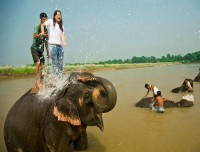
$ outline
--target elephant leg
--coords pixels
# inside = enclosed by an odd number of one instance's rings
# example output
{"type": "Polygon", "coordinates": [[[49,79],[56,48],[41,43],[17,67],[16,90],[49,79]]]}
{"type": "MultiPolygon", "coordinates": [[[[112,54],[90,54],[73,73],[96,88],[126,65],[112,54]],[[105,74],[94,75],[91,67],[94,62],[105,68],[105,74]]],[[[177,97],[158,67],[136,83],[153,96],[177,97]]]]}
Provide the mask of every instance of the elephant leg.
{"type": "Polygon", "coordinates": [[[50,128],[45,128],[44,133],[45,139],[46,149],[48,149],[48,151],[53,152],[59,152],[61,151],[70,152],[70,145],[69,138],[66,134],[59,130],[56,130],[53,128],[54,129],[50,128]]]}
{"type": "Polygon", "coordinates": [[[87,150],[88,147],[87,136],[86,130],[85,129],[81,131],[81,135],[80,136],[77,140],[73,142],[74,144],[74,150],[78,150],[76,151],[80,150],[78,151],[83,150],[87,150]]]}

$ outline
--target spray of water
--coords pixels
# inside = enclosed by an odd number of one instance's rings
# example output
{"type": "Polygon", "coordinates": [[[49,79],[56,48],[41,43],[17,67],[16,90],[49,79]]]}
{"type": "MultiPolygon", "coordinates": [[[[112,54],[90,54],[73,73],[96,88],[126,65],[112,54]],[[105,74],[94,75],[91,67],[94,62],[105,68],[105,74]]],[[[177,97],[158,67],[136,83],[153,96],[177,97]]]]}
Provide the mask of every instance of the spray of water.
{"type": "Polygon", "coordinates": [[[43,86],[38,92],[37,95],[41,100],[39,101],[44,101],[46,99],[54,98],[59,91],[63,90],[63,88],[67,87],[70,82],[69,79],[69,75],[63,75],[62,77],[58,77],[58,76],[52,73],[52,69],[50,69],[49,64],[48,62],[48,65],[44,68],[42,72],[43,78],[42,82],[43,86]]]}

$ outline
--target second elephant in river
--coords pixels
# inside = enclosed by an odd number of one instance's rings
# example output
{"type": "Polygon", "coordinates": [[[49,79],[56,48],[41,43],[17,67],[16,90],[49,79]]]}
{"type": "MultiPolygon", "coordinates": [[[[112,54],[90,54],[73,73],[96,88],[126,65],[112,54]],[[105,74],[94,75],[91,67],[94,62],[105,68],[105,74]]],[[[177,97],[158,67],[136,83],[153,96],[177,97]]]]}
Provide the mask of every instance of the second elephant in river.
{"type": "MultiPolygon", "coordinates": [[[[172,100],[166,100],[165,98],[164,104],[164,108],[179,107],[189,107],[193,106],[193,102],[191,101],[186,100],[184,99],[179,100],[181,101],[176,102],[170,101],[172,100]]],[[[153,102],[151,97],[146,97],[148,98],[145,98],[141,100],[135,104],[136,107],[145,108],[150,108],[150,107],[153,102]]]]}
{"type": "Polygon", "coordinates": [[[86,150],[88,145],[87,142],[87,135],[86,130],[87,126],[98,126],[102,131],[104,127],[102,117],[102,113],[108,112],[116,106],[117,94],[115,89],[111,82],[106,79],[99,77],[97,77],[90,73],[75,72],[70,75],[60,90],[56,89],[51,93],[55,95],[49,98],[42,98],[36,94],[30,94],[30,90],[21,97],[13,106],[9,112],[5,121],[4,128],[4,138],[8,152],[17,152],[21,151],[26,152],[70,152],[70,144],[73,143],[75,150],[86,150]]]}
{"type": "Polygon", "coordinates": [[[195,82],[200,82],[200,69],[199,67],[199,72],[195,78],[194,79],[195,82]]]}
{"type": "Polygon", "coordinates": [[[190,86],[193,90],[193,80],[191,79],[185,79],[181,86],[179,87],[177,87],[171,90],[171,92],[176,93],[189,91],[188,90],[190,91],[190,86]]]}

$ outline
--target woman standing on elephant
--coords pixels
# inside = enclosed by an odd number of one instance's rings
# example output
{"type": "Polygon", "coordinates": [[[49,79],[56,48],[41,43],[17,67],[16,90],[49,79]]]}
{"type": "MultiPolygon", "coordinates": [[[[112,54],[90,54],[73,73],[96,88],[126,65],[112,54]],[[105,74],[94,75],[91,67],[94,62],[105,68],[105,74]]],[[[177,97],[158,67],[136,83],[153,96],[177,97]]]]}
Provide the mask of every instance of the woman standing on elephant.
{"type": "Polygon", "coordinates": [[[67,46],[67,42],[66,42],[64,33],[64,29],[61,12],[62,11],[56,10],[54,13],[53,19],[48,19],[45,23],[41,25],[42,33],[44,33],[44,28],[47,27],[49,28],[50,32],[49,42],[51,50],[51,56],[53,68],[53,72],[56,76],[61,77],[62,77],[63,71],[63,63],[64,57],[63,46],[65,47],[67,46]]]}

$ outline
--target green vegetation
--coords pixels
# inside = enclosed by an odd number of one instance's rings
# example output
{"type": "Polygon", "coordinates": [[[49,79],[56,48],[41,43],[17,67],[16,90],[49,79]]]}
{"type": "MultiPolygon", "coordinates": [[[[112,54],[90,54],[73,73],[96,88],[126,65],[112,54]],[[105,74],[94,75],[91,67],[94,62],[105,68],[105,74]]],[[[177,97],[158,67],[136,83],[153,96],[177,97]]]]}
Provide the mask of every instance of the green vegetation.
{"type": "Polygon", "coordinates": [[[107,70],[115,70],[126,69],[135,68],[150,67],[164,65],[168,65],[172,63],[145,63],[129,64],[125,63],[121,64],[116,64],[116,63],[114,64],[83,64],[69,65],[65,65],[64,67],[64,71],[98,71],[102,70],[100,71],[107,70]]]}
{"type": "Polygon", "coordinates": [[[1,67],[0,68],[0,74],[10,74],[8,75],[17,74],[30,74],[35,73],[35,68],[32,66],[23,66],[19,67],[9,66],[3,66],[1,67]]]}
{"type": "MultiPolygon", "coordinates": [[[[64,72],[77,71],[89,71],[116,70],[123,69],[136,68],[147,67],[158,66],[175,64],[180,63],[193,63],[200,62],[200,51],[192,53],[189,53],[183,56],[181,55],[172,55],[168,54],[165,56],[160,57],[162,58],[157,58],[152,56],[150,57],[144,57],[146,56],[138,57],[134,56],[130,59],[123,60],[121,59],[117,60],[117,59],[105,61],[104,62],[85,64],[78,63],[74,64],[65,64],[64,67],[64,72]]],[[[31,65],[21,66],[22,67],[8,66],[0,66],[0,79],[5,78],[15,77],[28,76],[34,76],[35,72],[35,67],[32,63],[31,65]]],[[[50,70],[52,66],[53,65],[49,65],[50,70]]]]}
{"type": "Polygon", "coordinates": [[[157,58],[153,56],[149,57],[141,56],[143,57],[138,57],[134,56],[130,59],[125,59],[127,60],[118,59],[117,61],[117,59],[105,61],[103,62],[99,62],[99,64],[115,64],[132,63],[150,63],[167,62],[174,62],[187,63],[191,63],[200,62],[200,51],[198,51],[193,53],[189,53],[185,55],[183,55],[183,56],[179,54],[180,55],[172,55],[168,54],[165,56],[160,57],[162,58],[157,58]]]}

